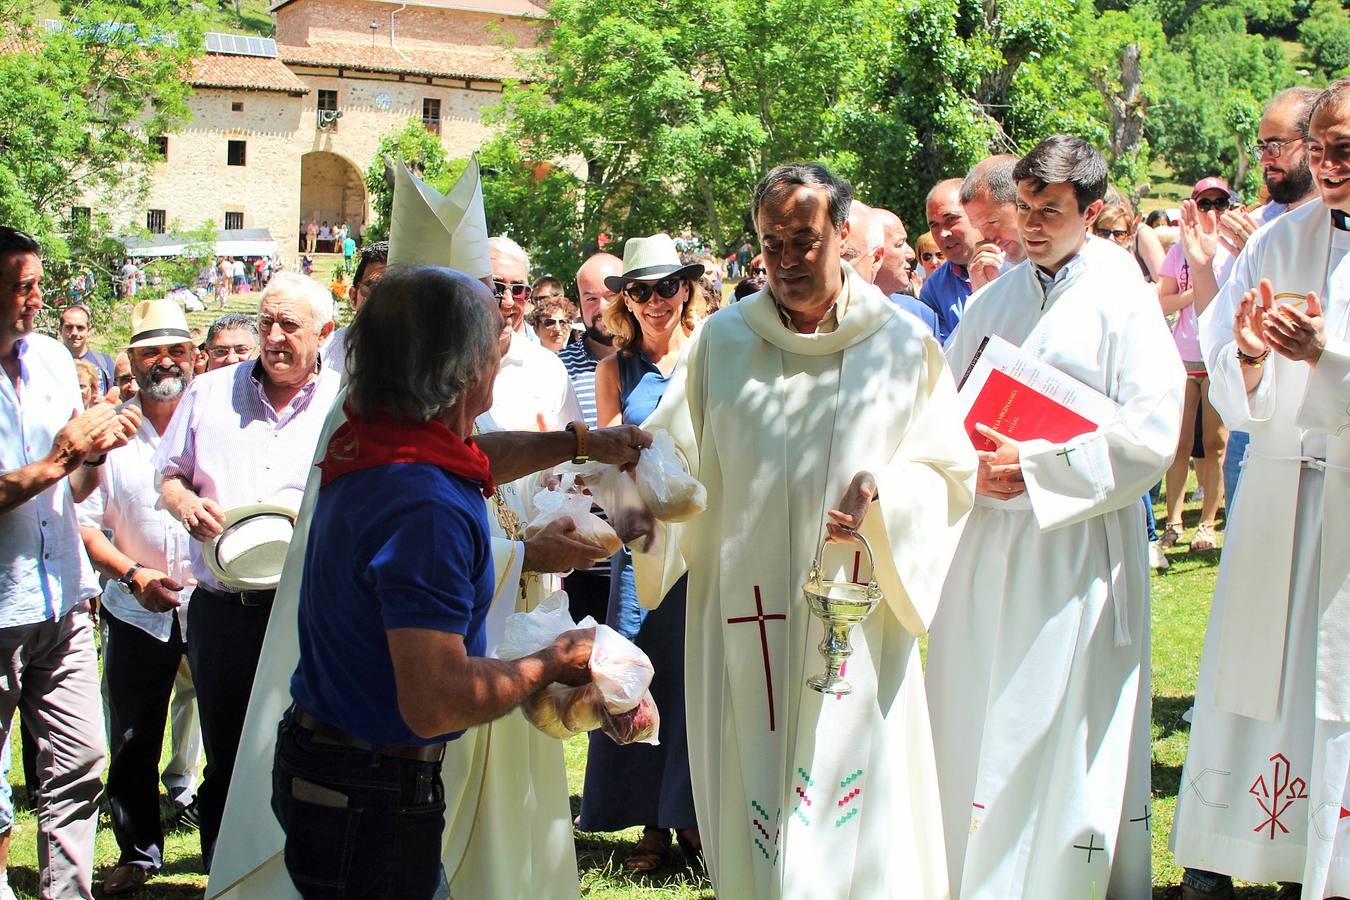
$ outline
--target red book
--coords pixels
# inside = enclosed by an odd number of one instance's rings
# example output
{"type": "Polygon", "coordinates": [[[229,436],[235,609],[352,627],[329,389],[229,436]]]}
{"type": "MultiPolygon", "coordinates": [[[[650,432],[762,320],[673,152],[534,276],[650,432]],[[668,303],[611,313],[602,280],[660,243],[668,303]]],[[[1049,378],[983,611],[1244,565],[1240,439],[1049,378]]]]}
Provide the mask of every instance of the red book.
{"type": "Polygon", "coordinates": [[[1093,432],[1113,418],[1118,407],[1113,400],[996,336],[984,340],[971,362],[960,388],[964,427],[976,450],[995,450],[993,442],[977,432],[976,425],[981,424],[1017,441],[1039,439],[1059,444],[1083,434],[1093,432]]]}

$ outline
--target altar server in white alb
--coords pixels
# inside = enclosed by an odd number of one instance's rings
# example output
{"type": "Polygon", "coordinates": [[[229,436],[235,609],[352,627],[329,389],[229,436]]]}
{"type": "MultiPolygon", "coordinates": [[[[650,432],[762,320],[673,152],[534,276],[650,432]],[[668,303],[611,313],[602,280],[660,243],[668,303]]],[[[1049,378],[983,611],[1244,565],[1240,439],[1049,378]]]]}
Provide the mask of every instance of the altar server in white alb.
{"type": "MultiPolygon", "coordinates": [[[[678,373],[645,428],[668,430],[708,494],[706,512],[665,532],[665,554],[634,552],[639,598],[656,604],[688,566],[686,685],[691,775],[702,845],[718,897],[745,899],[945,898],[947,887],[933,755],[916,638],[927,630],[972,496],[975,455],[955,413],[954,384],[932,335],[839,260],[853,190],[821,166],[788,164],[771,171],[755,190],[752,210],[768,271],[768,287],[708,319],[690,343],[683,384],[678,373]],[[853,628],[846,676],[855,686],[848,695],[820,694],[805,684],[826,665],[817,651],[823,628],[808,612],[802,588],[828,525],[839,538],[841,526],[859,527],[878,555],[875,576],[886,597],[864,623],[853,628]]],[[[825,577],[863,582],[872,574],[857,542],[841,541],[824,553],[825,577]]]]}
{"type": "Polygon", "coordinates": [[[1018,224],[1028,259],[973,296],[946,352],[954,373],[964,373],[985,336],[996,335],[1115,401],[1119,412],[1097,429],[1061,443],[1032,438],[1019,443],[994,435],[998,450],[981,456],[976,504],[951,567],[929,645],[927,674],[953,898],[1146,898],[1150,896],[1149,586],[1143,512],[1138,499],[1168,466],[1177,440],[1184,376],[1153,294],[1128,252],[1087,232],[1102,207],[1108,171],[1100,154],[1081,139],[1053,135],[1015,166],[1018,224]]]}
{"type": "MultiPolygon", "coordinates": [[[[1188,867],[1259,881],[1302,884],[1302,898],[1350,895],[1350,590],[1350,216],[1350,78],[1330,85],[1314,103],[1305,140],[1308,160],[1320,197],[1289,212],[1251,237],[1233,267],[1229,281],[1201,321],[1202,346],[1212,379],[1211,398],[1229,426],[1252,433],[1241,492],[1230,522],[1202,656],[1191,735],[1171,839],[1177,861],[1188,867]]],[[[1231,882],[1220,878],[1209,885],[1188,885],[1187,897],[1231,897],[1231,882]]]]}

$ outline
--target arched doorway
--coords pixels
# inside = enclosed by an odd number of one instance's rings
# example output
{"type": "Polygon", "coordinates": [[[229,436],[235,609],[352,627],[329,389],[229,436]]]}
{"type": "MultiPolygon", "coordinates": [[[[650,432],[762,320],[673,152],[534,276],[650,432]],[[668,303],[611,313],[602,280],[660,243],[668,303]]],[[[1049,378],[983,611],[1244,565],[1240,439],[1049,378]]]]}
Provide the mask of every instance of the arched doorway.
{"type": "MultiPolygon", "coordinates": [[[[345,222],[354,236],[363,235],[367,221],[367,193],[361,173],[351,161],[344,157],[328,151],[313,151],[303,155],[301,161],[301,208],[300,249],[304,250],[305,228],[312,219],[321,225],[326,222],[333,228],[345,222]]],[[[319,246],[319,252],[340,252],[340,247],[319,246]]]]}

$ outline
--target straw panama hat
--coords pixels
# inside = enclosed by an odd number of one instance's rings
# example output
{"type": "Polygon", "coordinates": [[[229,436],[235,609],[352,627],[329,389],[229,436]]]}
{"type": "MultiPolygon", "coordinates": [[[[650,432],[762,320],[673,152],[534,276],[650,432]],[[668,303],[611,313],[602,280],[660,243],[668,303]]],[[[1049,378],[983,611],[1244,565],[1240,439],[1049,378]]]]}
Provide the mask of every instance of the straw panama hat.
{"type": "Polygon", "coordinates": [[[226,512],[222,532],[208,541],[203,548],[203,558],[208,568],[222,584],[237,590],[270,590],[278,585],[298,514],[296,510],[275,504],[254,504],[234,508],[226,512]]]}
{"type": "Polygon", "coordinates": [[[177,303],[165,299],[141,301],[133,308],[131,318],[132,336],[127,349],[178,344],[192,341],[185,315],[177,303]]]}
{"type": "Polygon", "coordinates": [[[669,277],[699,279],[704,272],[704,267],[698,263],[683,265],[673,240],[668,234],[660,233],[647,237],[634,237],[625,242],[623,261],[624,270],[621,276],[606,276],[604,283],[609,290],[619,292],[630,281],[659,281],[669,277]]]}

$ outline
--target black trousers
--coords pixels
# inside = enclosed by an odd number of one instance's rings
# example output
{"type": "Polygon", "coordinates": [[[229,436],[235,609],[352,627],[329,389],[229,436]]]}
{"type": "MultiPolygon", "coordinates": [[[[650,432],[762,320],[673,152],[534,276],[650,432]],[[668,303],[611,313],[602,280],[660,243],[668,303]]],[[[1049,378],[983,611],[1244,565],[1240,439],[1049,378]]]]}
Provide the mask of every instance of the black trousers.
{"type": "MultiPolygon", "coordinates": [[[[197,693],[201,729],[206,759],[202,782],[197,793],[203,863],[209,873],[239,745],[254,678],[270,614],[270,605],[244,606],[235,595],[222,594],[199,586],[193,593],[188,613],[188,658],[197,693]]],[[[266,760],[246,760],[265,773],[266,760]]]]}
{"type": "Polygon", "coordinates": [[[604,573],[593,571],[575,571],[563,578],[562,583],[563,590],[568,594],[570,612],[574,621],[580,622],[586,615],[590,615],[599,623],[605,623],[609,603],[611,579],[607,569],[604,573]]]}
{"type": "Polygon", "coordinates": [[[107,629],[103,660],[107,684],[110,734],[110,760],[106,789],[113,827],[120,849],[119,865],[134,864],[157,869],[162,866],[164,838],[159,811],[159,761],[172,687],[186,647],[176,616],[168,642],[161,642],[139,628],[119,620],[111,610],[103,608],[107,629]]]}

